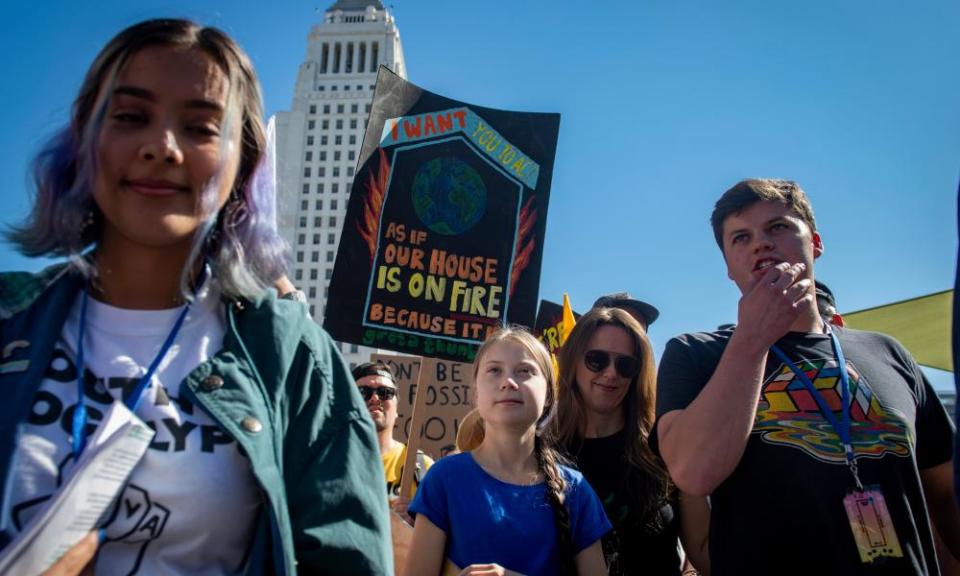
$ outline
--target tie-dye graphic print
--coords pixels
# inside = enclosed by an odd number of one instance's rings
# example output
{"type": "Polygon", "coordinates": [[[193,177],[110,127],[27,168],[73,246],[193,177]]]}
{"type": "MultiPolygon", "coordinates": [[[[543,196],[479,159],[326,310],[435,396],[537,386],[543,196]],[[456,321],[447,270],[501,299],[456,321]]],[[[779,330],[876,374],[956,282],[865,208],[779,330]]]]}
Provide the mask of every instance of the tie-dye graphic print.
{"type": "MultiPolygon", "coordinates": [[[[844,451],[838,435],[829,422],[822,414],[817,403],[804,384],[787,365],[781,365],[765,382],[762,388],[753,433],[760,434],[763,441],[773,444],[795,447],[824,462],[833,463],[845,463],[844,451]]],[[[914,440],[903,415],[882,405],[860,372],[848,361],[847,367],[851,392],[851,435],[856,455],[860,457],[879,458],[888,453],[904,457],[908,456],[914,440]]],[[[831,358],[799,362],[798,366],[811,380],[839,421],[841,417],[841,382],[837,361],[831,358]]]]}

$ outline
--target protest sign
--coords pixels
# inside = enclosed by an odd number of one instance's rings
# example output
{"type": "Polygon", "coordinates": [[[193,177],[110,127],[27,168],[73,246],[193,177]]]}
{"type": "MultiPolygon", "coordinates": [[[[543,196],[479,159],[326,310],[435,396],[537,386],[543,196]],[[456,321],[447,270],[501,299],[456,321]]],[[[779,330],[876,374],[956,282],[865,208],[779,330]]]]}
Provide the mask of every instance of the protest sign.
{"type": "Polygon", "coordinates": [[[534,324],[548,203],[560,115],[511,112],[475,106],[427,92],[381,67],[330,286],[324,326],[337,340],[434,358],[470,362],[486,335],[502,323],[534,324]]]}
{"type": "MultiPolygon", "coordinates": [[[[534,329],[534,334],[547,348],[552,355],[556,355],[559,351],[560,347],[560,336],[563,330],[563,309],[562,305],[546,300],[541,300],[534,329]]],[[[574,318],[579,319],[581,315],[574,312],[574,318]]]]}
{"type": "MultiPolygon", "coordinates": [[[[460,421],[473,407],[474,395],[472,365],[440,360],[424,359],[425,400],[426,414],[418,417],[422,422],[419,449],[435,459],[442,457],[454,449],[455,440],[460,421]]],[[[396,377],[398,392],[398,416],[394,431],[394,439],[408,444],[410,432],[413,407],[417,391],[417,375],[421,361],[420,357],[373,354],[370,360],[383,362],[390,366],[396,377]]]]}

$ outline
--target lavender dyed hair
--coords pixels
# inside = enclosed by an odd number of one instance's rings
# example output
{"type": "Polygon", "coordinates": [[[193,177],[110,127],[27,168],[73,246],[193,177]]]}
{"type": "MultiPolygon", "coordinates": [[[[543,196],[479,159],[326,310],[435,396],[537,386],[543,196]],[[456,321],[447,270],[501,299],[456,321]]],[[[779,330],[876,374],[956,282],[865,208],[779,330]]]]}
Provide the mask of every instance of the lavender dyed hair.
{"type": "MultiPolygon", "coordinates": [[[[179,19],[158,19],[141,22],[121,31],[101,50],[88,71],[72,109],[69,125],[56,134],[33,160],[35,197],[31,212],[22,224],[6,231],[7,238],[26,256],[67,256],[85,275],[96,272],[81,255],[99,240],[104,219],[92,196],[96,166],[98,137],[112,90],[100,89],[113,84],[118,73],[133,54],[152,45],[201,50],[218,64],[229,81],[230,90],[227,103],[227,118],[237,117],[229,111],[239,109],[241,122],[240,161],[228,201],[218,212],[213,210],[219,176],[209,183],[200,201],[202,213],[210,215],[197,232],[189,258],[180,279],[184,295],[189,297],[188,283],[196,261],[206,259],[227,297],[257,298],[286,272],[286,246],[276,231],[274,160],[272,142],[262,121],[262,100],[258,81],[249,58],[231,38],[218,29],[179,19]]],[[[230,120],[226,121],[221,158],[226,158],[232,128],[230,120]]]]}

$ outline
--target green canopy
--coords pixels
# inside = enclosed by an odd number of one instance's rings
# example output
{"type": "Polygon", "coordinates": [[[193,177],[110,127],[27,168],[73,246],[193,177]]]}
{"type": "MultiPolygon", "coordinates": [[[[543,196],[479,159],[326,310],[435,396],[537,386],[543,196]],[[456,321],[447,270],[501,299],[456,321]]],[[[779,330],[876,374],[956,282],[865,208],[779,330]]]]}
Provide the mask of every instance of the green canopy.
{"type": "Polygon", "coordinates": [[[911,353],[921,365],[947,371],[954,371],[950,350],[953,290],[947,290],[903,301],[854,312],[841,314],[846,326],[857,329],[886,333],[900,341],[911,353]]]}

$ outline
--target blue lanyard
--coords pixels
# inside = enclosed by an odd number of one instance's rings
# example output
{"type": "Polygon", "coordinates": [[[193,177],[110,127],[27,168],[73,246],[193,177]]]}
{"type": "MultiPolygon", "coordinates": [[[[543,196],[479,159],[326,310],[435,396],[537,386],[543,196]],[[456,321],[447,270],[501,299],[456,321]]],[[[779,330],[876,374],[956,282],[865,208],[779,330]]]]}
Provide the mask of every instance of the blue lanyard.
{"type": "MultiPolygon", "coordinates": [[[[84,337],[89,291],[85,288],[82,295],[79,324],[76,361],[77,377],[78,401],[72,421],[72,448],[75,460],[79,459],[80,455],[85,448],[86,440],[85,430],[87,419],[87,412],[84,399],[84,369],[85,365],[83,341],[84,337]]],[[[153,375],[175,340],[191,307],[189,300],[178,316],[170,332],[146,372],[139,381],[133,392],[124,402],[126,406],[131,412],[135,413],[142,399],[144,393],[149,386],[153,375]]],[[[197,281],[198,289],[206,277],[206,265],[197,281]]]]}
{"type": "Polygon", "coordinates": [[[850,407],[850,388],[848,374],[842,349],[837,336],[829,327],[825,326],[826,332],[830,335],[835,356],[838,363],[838,368],[841,387],[841,419],[838,421],[835,415],[808,376],[793,363],[779,347],[775,345],[771,346],[771,350],[796,376],[804,385],[815,400],[822,414],[836,431],[843,445],[847,461],[855,480],[858,489],[863,490],[858,474],[855,454],[852,445],[850,407]]]}

